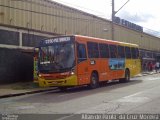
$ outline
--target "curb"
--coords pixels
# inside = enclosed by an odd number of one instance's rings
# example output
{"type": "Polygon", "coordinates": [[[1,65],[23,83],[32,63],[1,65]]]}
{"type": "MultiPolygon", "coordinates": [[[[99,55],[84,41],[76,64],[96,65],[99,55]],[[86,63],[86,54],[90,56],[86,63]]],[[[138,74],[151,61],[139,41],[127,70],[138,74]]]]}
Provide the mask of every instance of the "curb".
{"type": "Polygon", "coordinates": [[[5,98],[7,98],[12,97],[25,95],[30,94],[38,93],[50,91],[55,90],[57,90],[57,88],[52,88],[52,89],[38,90],[26,92],[21,93],[9,94],[4,95],[0,96],[0,99],[5,98]]]}
{"type": "Polygon", "coordinates": [[[135,76],[134,78],[139,77],[150,75],[157,74],[159,74],[155,72],[153,73],[145,73],[139,76],[135,76]]]}
{"type": "MultiPolygon", "coordinates": [[[[10,94],[8,94],[0,96],[0,99],[5,98],[13,97],[18,96],[26,95],[29,94],[27,95],[31,94],[45,92],[59,89],[57,88],[49,88],[51,89],[39,90],[32,91],[20,93],[10,94]]],[[[140,77],[149,75],[158,74],[156,73],[150,73],[146,74],[142,74],[141,76],[135,76],[135,78],[138,77],[140,77]]]]}

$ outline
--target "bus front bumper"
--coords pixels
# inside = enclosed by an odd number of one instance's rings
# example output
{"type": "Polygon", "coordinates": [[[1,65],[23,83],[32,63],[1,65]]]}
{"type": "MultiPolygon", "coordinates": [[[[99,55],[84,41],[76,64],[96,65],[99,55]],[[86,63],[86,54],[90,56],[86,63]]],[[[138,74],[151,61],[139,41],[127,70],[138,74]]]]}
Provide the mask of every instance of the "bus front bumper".
{"type": "Polygon", "coordinates": [[[78,85],[77,78],[77,76],[75,75],[73,75],[64,79],[49,80],[39,77],[38,78],[38,82],[40,87],[48,87],[53,86],[57,87],[62,86],[74,86],[78,85]]]}

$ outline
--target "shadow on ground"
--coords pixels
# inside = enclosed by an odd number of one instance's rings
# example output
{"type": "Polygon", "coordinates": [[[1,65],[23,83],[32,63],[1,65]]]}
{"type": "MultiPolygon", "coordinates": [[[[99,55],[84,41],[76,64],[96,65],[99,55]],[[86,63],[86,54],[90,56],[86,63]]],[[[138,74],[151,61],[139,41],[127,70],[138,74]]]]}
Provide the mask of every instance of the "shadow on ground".
{"type": "Polygon", "coordinates": [[[17,101],[21,101],[25,102],[23,101],[34,103],[58,103],[66,101],[80,98],[104,92],[109,92],[116,89],[124,87],[130,86],[141,83],[143,81],[141,80],[131,80],[130,82],[126,83],[119,83],[119,81],[115,81],[104,84],[100,84],[102,85],[98,88],[94,89],[90,89],[86,86],[82,86],[78,87],[70,88],[66,91],[60,91],[59,89],[48,92],[44,92],[44,93],[30,95],[20,99],[17,101]]]}

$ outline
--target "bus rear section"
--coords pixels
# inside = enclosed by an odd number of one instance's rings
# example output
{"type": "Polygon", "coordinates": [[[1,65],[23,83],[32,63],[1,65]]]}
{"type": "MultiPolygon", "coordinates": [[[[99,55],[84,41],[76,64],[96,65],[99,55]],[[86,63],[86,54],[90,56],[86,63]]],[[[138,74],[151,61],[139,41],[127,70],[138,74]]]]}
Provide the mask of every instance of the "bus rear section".
{"type": "Polygon", "coordinates": [[[77,73],[79,86],[80,85],[88,84],[91,88],[95,88],[98,87],[100,82],[106,82],[109,80],[118,80],[121,82],[127,82],[131,79],[129,78],[132,77],[140,73],[141,71],[141,61],[140,61],[138,45],[134,44],[120,42],[90,37],[78,36],[76,40],[77,46],[78,61],[77,66],[77,73]]]}
{"type": "Polygon", "coordinates": [[[127,46],[125,47],[126,55],[126,65],[125,63],[126,68],[128,68],[130,72],[130,77],[133,77],[138,74],[141,73],[141,62],[140,58],[139,49],[137,46],[129,46],[131,47],[127,46]]]}

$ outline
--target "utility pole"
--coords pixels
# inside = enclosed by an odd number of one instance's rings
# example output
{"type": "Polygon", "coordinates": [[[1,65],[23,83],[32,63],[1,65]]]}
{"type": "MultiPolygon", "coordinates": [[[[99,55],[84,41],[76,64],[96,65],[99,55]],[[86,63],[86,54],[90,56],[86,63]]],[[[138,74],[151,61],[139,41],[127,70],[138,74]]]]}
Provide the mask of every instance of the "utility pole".
{"type": "Polygon", "coordinates": [[[115,4],[114,0],[112,0],[112,20],[111,24],[112,34],[111,39],[114,40],[115,39],[114,36],[114,22],[115,16],[127,3],[131,0],[129,0],[121,7],[116,11],[115,10],[115,4]]]}
{"type": "Polygon", "coordinates": [[[111,39],[114,40],[114,20],[115,16],[114,5],[114,0],[112,0],[112,20],[111,25],[112,33],[111,31],[112,34],[111,39]]]}

